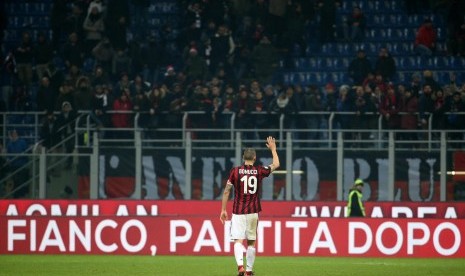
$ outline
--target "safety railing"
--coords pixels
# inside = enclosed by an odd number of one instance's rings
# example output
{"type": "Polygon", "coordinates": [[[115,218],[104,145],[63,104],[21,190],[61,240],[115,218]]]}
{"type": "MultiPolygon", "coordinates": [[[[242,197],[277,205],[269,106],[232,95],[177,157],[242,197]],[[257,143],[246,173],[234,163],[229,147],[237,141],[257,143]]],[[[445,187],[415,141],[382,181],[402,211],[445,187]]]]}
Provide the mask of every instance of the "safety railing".
{"type": "MultiPolygon", "coordinates": [[[[238,131],[247,134],[244,141],[253,140],[259,137],[259,133],[269,132],[274,134],[280,141],[284,140],[286,131],[303,134],[295,136],[295,140],[304,140],[295,144],[301,146],[307,144],[318,143],[318,148],[334,148],[335,130],[340,130],[344,132],[370,133],[367,138],[362,138],[366,135],[353,136],[366,141],[361,143],[371,143],[370,139],[375,140],[379,143],[373,146],[379,149],[384,145],[381,133],[388,129],[401,133],[417,132],[426,143],[426,149],[431,150],[437,138],[433,134],[433,130],[447,130],[447,128],[435,128],[434,121],[436,117],[432,114],[428,114],[428,121],[426,125],[415,129],[391,129],[386,126],[382,115],[378,113],[365,113],[362,117],[354,112],[300,112],[293,114],[280,114],[265,112],[251,112],[247,114],[249,122],[241,122],[242,118],[238,118],[234,112],[225,112],[221,114],[221,124],[209,125],[204,122],[199,122],[206,113],[199,111],[188,111],[176,114],[166,112],[149,116],[156,116],[166,123],[161,123],[156,127],[139,125],[139,120],[142,115],[147,116],[148,112],[116,111],[108,111],[107,116],[120,113],[132,115],[132,125],[126,128],[117,128],[98,125],[94,114],[88,111],[80,111],[80,115],[74,126],[77,134],[74,142],[76,147],[91,146],[92,132],[109,133],[115,135],[103,135],[99,137],[110,142],[123,140],[130,143],[134,139],[135,131],[142,131],[147,134],[147,139],[160,142],[173,142],[180,143],[185,146],[185,135],[188,130],[194,134],[193,139],[206,141],[211,140],[215,141],[222,140],[221,145],[226,143],[233,147],[234,133],[238,131]],[[372,124],[351,124],[358,120],[370,120],[372,124]],[[254,120],[261,116],[266,122],[259,125],[254,120]],[[350,121],[351,126],[343,121],[351,117],[358,118],[350,121]],[[201,139],[204,133],[215,133],[215,135],[207,135],[208,139],[201,139]],[[201,134],[199,138],[194,135],[197,133],[201,134]],[[150,132],[157,133],[151,136],[150,132]],[[316,135],[317,139],[313,139],[316,135]]],[[[1,114],[3,118],[1,142],[6,146],[8,139],[8,131],[12,129],[20,129],[29,143],[31,145],[39,141],[40,135],[39,130],[41,122],[42,112],[7,112],[1,114]]],[[[465,122],[465,112],[457,112],[455,113],[445,113],[440,116],[448,116],[452,114],[459,116],[459,121],[465,122]]],[[[457,132],[456,136],[460,136],[460,128],[448,129],[449,132],[457,132]]],[[[418,115],[418,113],[410,114],[400,112],[397,116],[410,115],[418,115]]]]}

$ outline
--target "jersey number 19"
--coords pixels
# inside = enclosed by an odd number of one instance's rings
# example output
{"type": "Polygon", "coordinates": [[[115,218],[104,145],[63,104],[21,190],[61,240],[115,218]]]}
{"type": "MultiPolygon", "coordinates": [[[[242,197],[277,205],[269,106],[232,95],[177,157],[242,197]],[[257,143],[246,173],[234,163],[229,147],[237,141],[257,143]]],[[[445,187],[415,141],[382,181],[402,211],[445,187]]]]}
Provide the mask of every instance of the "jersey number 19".
{"type": "Polygon", "coordinates": [[[249,193],[251,194],[255,194],[257,190],[257,177],[252,175],[251,176],[247,175],[245,175],[240,179],[243,184],[244,190],[244,194],[248,194],[249,193]]]}

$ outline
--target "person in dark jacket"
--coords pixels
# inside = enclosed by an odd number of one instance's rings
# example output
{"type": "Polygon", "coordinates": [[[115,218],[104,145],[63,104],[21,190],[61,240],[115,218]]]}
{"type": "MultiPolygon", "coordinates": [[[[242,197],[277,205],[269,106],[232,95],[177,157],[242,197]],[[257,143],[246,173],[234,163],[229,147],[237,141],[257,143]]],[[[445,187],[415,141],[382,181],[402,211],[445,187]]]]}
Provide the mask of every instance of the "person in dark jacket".
{"type": "Polygon", "coordinates": [[[355,85],[361,85],[368,75],[372,70],[372,67],[370,62],[366,56],[366,55],[365,51],[360,49],[361,50],[358,50],[356,58],[351,61],[349,65],[348,72],[350,77],[353,81],[355,85]]]}
{"type": "Polygon", "coordinates": [[[364,184],[363,180],[359,179],[356,179],[353,186],[349,191],[348,201],[347,208],[348,208],[347,212],[347,216],[350,217],[365,217],[365,209],[362,200],[362,196],[363,196],[362,192],[364,184]]]}
{"type": "MultiPolygon", "coordinates": [[[[418,107],[418,99],[416,95],[414,95],[410,89],[406,89],[403,97],[401,100],[401,111],[405,113],[401,115],[401,129],[405,130],[410,131],[416,130],[418,125],[417,117],[418,107]]],[[[404,140],[413,141],[417,140],[417,132],[406,132],[401,134],[404,140]]],[[[411,144],[411,146],[415,147],[415,144],[411,144]]]]}
{"type": "Polygon", "coordinates": [[[40,32],[37,39],[37,43],[34,48],[34,55],[37,77],[40,81],[45,75],[46,77],[48,65],[52,60],[53,58],[53,48],[52,48],[50,43],[48,42],[46,38],[45,33],[41,32],[40,32]]]}
{"type": "Polygon", "coordinates": [[[381,47],[383,48],[380,48],[378,57],[376,61],[375,68],[376,73],[380,74],[386,82],[387,81],[392,81],[396,73],[396,64],[394,58],[393,58],[385,47],[381,47]]]}

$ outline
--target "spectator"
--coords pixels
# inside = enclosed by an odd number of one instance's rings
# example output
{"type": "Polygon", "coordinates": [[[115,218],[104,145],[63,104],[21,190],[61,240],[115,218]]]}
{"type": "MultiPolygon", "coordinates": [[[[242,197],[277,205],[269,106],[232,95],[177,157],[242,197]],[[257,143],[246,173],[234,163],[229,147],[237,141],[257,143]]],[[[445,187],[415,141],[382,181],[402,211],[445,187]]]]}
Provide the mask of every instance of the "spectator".
{"type": "Polygon", "coordinates": [[[363,82],[367,77],[370,72],[372,72],[372,67],[370,62],[366,56],[366,54],[364,50],[360,49],[361,50],[358,50],[356,58],[351,61],[348,68],[349,77],[353,80],[354,85],[362,85],[363,82]]]}
{"type": "MultiPolygon", "coordinates": [[[[121,93],[119,97],[114,100],[113,105],[113,111],[116,112],[112,114],[112,123],[113,127],[117,129],[121,129],[130,128],[132,125],[132,119],[131,121],[132,114],[127,112],[132,111],[133,106],[130,100],[129,93],[127,89],[121,93]]],[[[118,131],[114,133],[114,138],[125,138],[129,137],[128,132],[123,130],[124,131],[118,131]]]]}
{"type": "Polygon", "coordinates": [[[143,79],[153,84],[158,83],[159,79],[160,70],[159,69],[163,64],[164,50],[155,38],[152,36],[148,38],[148,43],[141,48],[141,59],[142,71],[143,79]]]}
{"type": "Polygon", "coordinates": [[[267,131],[262,131],[270,127],[270,125],[268,122],[268,116],[267,111],[264,107],[264,103],[263,92],[261,91],[257,91],[254,95],[253,109],[252,110],[257,113],[252,115],[254,119],[255,128],[257,132],[258,139],[263,139],[261,138],[267,137],[271,134],[267,131]]]}
{"type": "Polygon", "coordinates": [[[132,101],[133,105],[133,110],[135,113],[139,113],[139,118],[137,122],[137,127],[145,128],[148,127],[149,123],[150,116],[149,112],[151,107],[150,101],[145,92],[139,91],[134,94],[134,96],[132,101]]]}
{"type": "Polygon", "coordinates": [[[73,93],[74,89],[73,88],[74,86],[67,79],[61,86],[59,90],[59,94],[55,103],[54,110],[56,111],[60,111],[64,102],[69,102],[73,107],[74,103],[74,97],[73,93]]]}
{"type": "Polygon", "coordinates": [[[465,20],[463,15],[465,11],[465,5],[463,1],[453,0],[448,2],[446,13],[447,31],[447,46],[448,54],[462,56],[465,54],[465,20]]]}
{"type": "MultiPolygon", "coordinates": [[[[233,105],[233,110],[236,114],[236,121],[237,125],[236,125],[238,129],[251,129],[253,126],[253,122],[251,117],[249,116],[250,112],[254,110],[254,103],[252,98],[249,93],[245,87],[241,87],[239,91],[238,97],[233,105]]],[[[252,133],[246,130],[241,136],[247,139],[252,139],[252,133]]]]}
{"type": "Polygon", "coordinates": [[[45,76],[46,77],[42,77],[40,83],[39,88],[37,94],[37,110],[40,112],[44,112],[44,116],[48,111],[53,111],[57,97],[57,93],[54,92],[51,87],[49,78],[45,76]]]}
{"type": "Polygon", "coordinates": [[[33,63],[34,51],[29,32],[23,32],[21,44],[16,48],[15,54],[16,66],[18,75],[18,79],[21,84],[27,86],[25,87],[30,87],[32,83],[33,77],[32,67],[33,63]]]}
{"type": "Polygon", "coordinates": [[[255,73],[256,77],[260,83],[271,83],[273,75],[278,67],[278,55],[277,51],[270,41],[266,35],[260,41],[258,45],[254,47],[251,57],[252,57],[255,73]]]}
{"type": "Polygon", "coordinates": [[[85,52],[88,57],[94,48],[102,39],[105,28],[102,14],[95,5],[88,14],[84,21],[83,26],[85,33],[85,52]]]}
{"type": "MultiPolygon", "coordinates": [[[[186,110],[187,101],[183,92],[183,87],[180,83],[175,83],[172,90],[168,90],[165,97],[167,104],[163,106],[163,111],[168,111],[168,113],[165,117],[163,123],[164,123],[163,127],[172,128],[180,128],[182,121],[182,112],[186,110]]],[[[169,133],[165,133],[167,134],[166,138],[171,139],[179,139],[180,137],[173,132],[169,133]]],[[[168,89],[164,86],[161,86],[162,89],[168,89]]]]}
{"type": "Polygon", "coordinates": [[[267,29],[270,35],[270,40],[273,41],[274,45],[281,47],[282,38],[282,34],[286,31],[286,17],[287,5],[289,1],[285,0],[269,0],[269,23],[267,29]]]}
{"type": "Polygon", "coordinates": [[[189,55],[186,61],[185,62],[185,68],[184,70],[189,81],[190,82],[197,80],[205,81],[207,77],[208,71],[208,70],[205,59],[202,57],[198,55],[198,53],[197,49],[193,48],[192,47],[189,51],[189,55]]]}
{"type": "Polygon", "coordinates": [[[421,80],[421,76],[420,74],[416,72],[417,73],[412,74],[412,77],[410,83],[410,88],[409,88],[415,96],[419,97],[420,93],[421,89],[422,91],[421,80]]]}
{"type": "MultiPolygon", "coordinates": [[[[213,107],[212,98],[211,100],[210,92],[211,92],[208,86],[197,86],[190,100],[189,109],[195,111],[203,111],[205,114],[199,114],[192,117],[192,123],[195,128],[207,128],[212,126],[212,118],[211,114],[213,107]]],[[[197,137],[201,139],[209,139],[209,133],[202,132],[197,133],[197,137]]]]}
{"type": "Polygon", "coordinates": [[[166,69],[166,71],[163,75],[163,79],[162,84],[166,85],[168,89],[172,89],[175,83],[177,83],[177,73],[173,66],[172,65],[168,65],[166,69]]]}
{"type": "MultiPolygon", "coordinates": [[[[74,104],[76,111],[88,111],[92,110],[92,105],[93,93],[90,81],[88,77],[83,76],[78,79],[78,80],[76,84],[76,89],[74,95],[74,104]]],[[[62,109],[63,111],[63,106],[62,109]]]]}
{"type": "Polygon", "coordinates": [[[273,86],[271,85],[267,85],[264,87],[263,104],[263,109],[269,111],[270,109],[271,103],[275,100],[276,96],[275,90],[273,86]]]}
{"type": "Polygon", "coordinates": [[[440,89],[441,87],[441,85],[434,79],[433,72],[429,70],[424,70],[423,73],[423,85],[429,85],[433,91],[434,92],[440,89]]]}
{"type": "Polygon", "coordinates": [[[66,17],[65,22],[65,27],[66,33],[70,34],[71,33],[75,33],[80,37],[84,37],[84,33],[83,28],[84,22],[86,15],[83,11],[83,8],[81,4],[77,3],[73,3],[71,7],[71,13],[66,17]]]}
{"type": "MultiPolygon", "coordinates": [[[[107,92],[103,85],[95,85],[95,92],[92,101],[92,113],[99,129],[100,128],[108,127],[111,126],[109,116],[107,112],[111,107],[112,100],[110,96],[107,92]]],[[[102,137],[105,135],[101,133],[102,137]]]]}
{"type": "Polygon", "coordinates": [[[148,133],[148,137],[152,138],[156,138],[156,130],[160,125],[160,121],[162,106],[166,104],[165,102],[166,90],[161,89],[157,87],[153,87],[149,96],[150,108],[149,112],[150,116],[148,125],[149,131],[146,133],[148,133]]]}
{"type": "Polygon", "coordinates": [[[65,77],[64,78],[64,73],[56,67],[53,63],[49,63],[47,72],[50,82],[50,88],[52,92],[52,95],[55,95],[55,100],[57,96],[58,98],[59,90],[64,81],[65,77]]]}
{"type": "Polygon", "coordinates": [[[364,37],[364,35],[366,24],[366,19],[360,7],[357,6],[353,8],[351,16],[348,18],[347,22],[343,25],[344,37],[347,41],[362,41],[364,37]]]}
{"type": "Polygon", "coordinates": [[[385,129],[398,129],[400,126],[400,119],[399,115],[401,100],[395,90],[395,87],[391,84],[387,87],[387,91],[382,95],[379,108],[379,112],[383,117],[383,125],[385,129]]]}
{"type": "Polygon", "coordinates": [[[145,94],[143,95],[149,94],[150,90],[150,86],[149,83],[145,82],[140,75],[136,75],[136,76],[133,81],[130,82],[129,87],[130,95],[131,99],[137,95],[138,94],[145,94]]]}
{"type": "MultiPolygon", "coordinates": [[[[304,96],[304,103],[302,111],[311,112],[319,112],[323,111],[323,106],[321,93],[316,85],[311,85],[308,89],[304,96]]],[[[314,140],[321,138],[317,129],[319,129],[321,123],[322,117],[320,114],[310,114],[308,115],[304,115],[306,125],[306,129],[310,130],[307,135],[307,139],[314,140]]],[[[309,145],[315,145],[311,141],[309,145]]]]}
{"type": "Polygon", "coordinates": [[[324,0],[318,2],[318,8],[320,16],[319,33],[320,42],[322,43],[334,42],[335,38],[336,26],[336,18],[337,0],[324,0]]]}
{"type": "Polygon", "coordinates": [[[106,9],[105,5],[102,0],[92,0],[89,5],[88,8],[87,13],[89,14],[95,8],[97,8],[97,11],[102,14],[105,13],[106,9]]]}
{"type": "MultiPolygon", "coordinates": [[[[447,116],[447,124],[448,128],[454,131],[450,133],[449,138],[454,141],[459,141],[464,139],[464,132],[465,122],[464,115],[456,114],[459,112],[465,112],[465,103],[463,100],[460,92],[454,92],[451,99],[446,102],[445,111],[450,113],[447,116]]],[[[456,142],[452,147],[457,148],[461,148],[461,144],[456,142]]]]}
{"type": "MultiPolygon", "coordinates": [[[[406,89],[404,94],[401,100],[401,109],[400,111],[404,114],[401,114],[401,121],[400,126],[402,130],[407,131],[401,133],[401,138],[406,141],[415,142],[417,139],[417,133],[416,131],[418,124],[417,120],[418,116],[417,114],[418,110],[418,101],[417,96],[413,94],[413,93],[410,89],[406,89]]],[[[409,148],[415,148],[416,144],[412,143],[414,144],[410,144],[409,148]]]]}
{"type": "MultiPolygon", "coordinates": [[[[342,85],[339,89],[338,100],[337,98],[336,107],[338,112],[349,112],[353,111],[353,98],[352,94],[353,92],[348,85],[342,85]]],[[[351,129],[352,125],[353,116],[351,115],[344,114],[336,116],[336,122],[339,123],[339,127],[343,129],[351,129]]],[[[349,138],[351,133],[344,133],[345,138],[349,138]]]]}
{"type": "Polygon", "coordinates": [[[106,14],[106,20],[105,24],[107,32],[106,32],[109,39],[115,49],[127,49],[127,43],[126,39],[127,33],[127,29],[130,24],[129,11],[129,7],[128,0],[112,0],[110,5],[108,6],[106,14]]]}
{"type": "Polygon", "coordinates": [[[53,49],[50,44],[46,39],[45,34],[41,31],[38,35],[36,47],[35,45],[34,50],[34,54],[35,66],[38,80],[41,80],[47,73],[48,64],[52,61],[53,57],[53,49]]]}
{"type": "Polygon", "coordinates": [[[325,92],[323,97],[322,100],[323,111],[331,112],[337,110],[337,100],[338,96],[336,92],[334,84],[330,83],[325,84],[324,92],[325,92]]]}
{"type": "Polygon", "coordinates": [[[417,31],[414,44],[415,48],[415,52],[419,55],[424,56],[431,56],[436,48],[436,31],[432,23],[431,19],[426,18],[420,27],[417,31]]]}
{"type": "Polygon", "coordinates": [[[375,70],[376,73],[381,75],[385,81],[392,81],[395,76],[396,72],[396,65],[395,61],[388,51],[387,48],[383,47],[381,48],[380,48],[378,57],[376,61],[375,70]]]}
{"type": "Polygon", "coordinates": [[[68,42],[64,45],[63,50],[63,58],[68,69],[73,65],[78,66],[76,67],[81,68],[83,63],[84,54],[84,50],[79,40],[78,34],[74,32],[70,34],[68,38],[68,42]]]}
{"type": "Polygon", "coordinates": [[[255,2],[254,0],[250,9],[250,15],[255,21],[253,22],[254,24],[259,23],[263,25],[263,27],[268,27],[269,25],[269,21],[271,20],[269,14],[269,2],[264,0],[256,0],[255,2]]]}
{"type": "Polygon", "coordinates": [[[286,43],[285,48],[289,52],[293,52],[294,47],[297,46],[300,51],[297,54],[300,56],[305,56],[306,48],[307,48],[305,32],[306,32],[305,23],[306,25],[306,17],[303,13],[301,3],[297,2],[297,3],[288,2],[287,12],[286,17],[286,30],[284,36],[284,40],[286,43]]]}
{"type": "MultiPolygon", "coordinates": [[[[205,24],[203,16],[203,11],[201,6],[199,2],[194,2],[189,4],[185,17],[185,26],[184,30],[186,34],[185,38],[187,42],[191,41],[195,41],[201,38],[201,34],[205,24]]],[[[183,44],[186,45],[187,43],[183,44]]]]}
{"type": "Polygon", "coordinates": [[[217,30],[214,36],[210,38],[211,44],[211,62],[210,66],[213,73],[217,72],[220,67],[229,68],[229,61],[231,57],[234,52],[235,44],[230,31],[226,25],[220,25],[217,30]]]}
{"type": "Polygon", "coordinates": [[[64,145],[65,153],[68,155],[66,159],[66,169],[71,169],[73,160],[73,158],[71,155],[74,150],[74,139],[72,139],[75,129],[75,120],[77,116],[70,103],[68,102],[63,102],[60,114],[57,117],[56,122],[58,130],[59,140],[63,141],[64,145]]]}
{"type": "Polygon", "coordinates": [[[103,66],[97,65],[95,68],[93,73],[91,77],[90,76],[91,82],[91,86],[101,85],[105,85],[111,82],[110,81],[110,80],[107,73],[109,71],[104,70],[103,66]]]}
{"type": "Polygon", "coordinates": [[[235,80],[238,80],[243,79],[249,77],[250,73],[252,70],[252,64],[251,51],[247,44],[238,44],[235,51],[234,60],[233,65],[234,63],[234,69],[233,67],[235,80]]]}
{"type": "MultiPolygon", "coordinates": [[[[426,84],[424,85],[423,86],[422,92],[420,95],[418,104],[419,118],[419,123],[421,127],[423,130],[427,130],[429,125],[428,123],[431,115],[434,111],[434,104],[435,106],[433,95],[433,91],[430,85],[426,84]]],[[[423,137],[426,138],[426,136],[423,137]]]]}
{"type": "Polygon", "coordinates": [[[233,111],[233,106],[236,100],[236,92],[233,86],[231,85],[227,85],[225,89],[225,92],[223,96],[222,103],[223,101],[224,112],[229,112],[233,111]]]}
{"type": "Polygon", "coordinates": [[[293,88],[292,87],[288,87],[285,92],[281,92],[279,95],[271,105],[270,107],[270,111],[273,112],[277,113],[279,115],[284,114],[285,116],[284,128],[290,128],[294,127],[295,123],[295,118],[291,115],[293,115],[297,112],[297,108],[294,103],[291,99],[291,95],[290,97],[291,92],[286,92],[293,88]]]}
{"type": "Polygon", "coordinates": [[[29,178],[29,169],[27,165],[28,161],[28,157],[24,155],[20,155],[28,152],[28,146],[26,140],[19,136],[18,132],[15,130],[10,131],[9,140],[6,147],[8,156],[7,157],[7,163],[9,167],[9,171],[13,174],[13,186],[14,190],[13,195],[14,198],[22,198],[26,196],[28,192],[28,186],[26,185],[29,178]]]}
{"type": "MultiPolygon", "coordinates": [[[[355,116],[352,121],[352,127],[355,129],[369,130],[374,128],[374,120],[376,120],[376,115],[371,114],[376,112],[376,107],[372,99],[371,90],[367,93],[363,86],[355,86],[355,93],[354,106],[355,116]]],[[[355,140],[368,140],[370,133],[363,131],[354,133],[353,138],[355,140]]]]}
{"type": "Polygon", "coordinates": [[[56,117],[52,111],[49,111],[41,127],[40,132],[40,137],[42,141],[42,146],[46,148],[48,153],[49,161],[47,159],[48,167],[52,167],[51,174],[55,176],[59,176],[59,171],[55,169],[57,166],[57,157],[56,153],[59,153],[59,150],[56,144],[60,143],[61,139],[59,130],[59,126],[56,121],[56,117]]]}
{"type": "Polygon", "coordinates": [[[111,72],[112,67],[112,63],[114,54],[114,50],[110,42],[107,38],[103,38],[92,50],[92,55],[96,62],[98,66],[102,67],[102,69],[106,72],[111,72]]]}
{"type": "Polygon", "coordinates": [[[69,69],[67,74],[65,75],[65,79],[74,87],[72,88],[76,88],[78,80],[84,75],[81,73],[81,69],[75,65],[72,65],[69,69]]]}
{"type": "Polygon", "coordinates": [[[30,91],[27,87],[23,86],[16,86],[10,100],[10,105],[11,111],[25,112],[34,110],[33,109],[33,103],[31,98],[30,91]]]}
{"type": "Polygon", "coordinates": [[[52,39],[52,44],[54,48],[55,52],[59,50],[59,48],[61,38],[61,34],[63,33],[66,20],[67,8],[67,1],[57,0],[53,0],[53,3],[51,11],[50,23],[53,36],[52,39]]]}
{"type": "Polygon", "coordinates": [[[113,76],[117,76],[123,73],[130,74],[131,74],[131,62],[132,64],[131,58],[127,53],[126,51],[121,48],[120,48],[116,50],[116,54],[113,56],[112,65],[112,71],[113,76]]]}
{"type": "Polygon", "coordinates": [[[433,123],[433,124],[432,128],[436,130],[446,129],[446,118],[444,113],[446,107],[445,102],[446,104],[446,97],[449,101],[451,99],[450,95],[446,96],[444,94],[444,90],[440,89],[436,91],[434,99],[433,123]]]}
{"type": "Polygon", "coordinates": [[[122,73],[121,73],[119,81],[115,84],[114,88],[115,92],[115,95],[119,95],[125,91],[129,91],[129,87],[130,83],[128,74],[124,72],[122,73]]]}
{"type": "MultiPolygon", "coordinates": [[[[213,86],[211,90],[212,107],[211,108],[211,116],[212,124],[213,128],[224,128],[225,124],[224,125],[224,121],[229,119],[229,117],[227,117],[222,114],[223,112],[223,100],[222,102],[223,94],[221,88],[218,86],[213,86]]],[[[216,136],[212,133],[211,136],[213,138],[216,136]]]]}

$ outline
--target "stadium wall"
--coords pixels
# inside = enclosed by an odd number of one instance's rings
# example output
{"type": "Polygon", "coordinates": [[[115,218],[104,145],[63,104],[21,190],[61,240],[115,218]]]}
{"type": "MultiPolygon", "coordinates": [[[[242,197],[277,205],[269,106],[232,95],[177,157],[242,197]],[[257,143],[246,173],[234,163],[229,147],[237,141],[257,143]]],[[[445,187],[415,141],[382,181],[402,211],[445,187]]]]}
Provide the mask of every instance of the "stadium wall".
{"type": "MultiPolygon", "coordinates": [[[[220,201],[171,201],[83,200],[68,201],[62,200],[11,200],[0,202],[0,254],[81,254],[160,255],[231,255],[232,246],[229,236],[229,223],[222,225],[219,220],[220,201]]],[[[380,257],[442,257],[465,258],[465,244],[461,241],[465,234],[465,203],[366,202],[367,218],[351,219],[344,217],[345,210],[343,202],[264,201],[259,225],[257,245],[258,254],[270,256],[325,256],[380,257]]]]}

